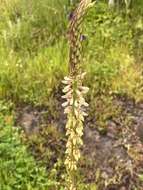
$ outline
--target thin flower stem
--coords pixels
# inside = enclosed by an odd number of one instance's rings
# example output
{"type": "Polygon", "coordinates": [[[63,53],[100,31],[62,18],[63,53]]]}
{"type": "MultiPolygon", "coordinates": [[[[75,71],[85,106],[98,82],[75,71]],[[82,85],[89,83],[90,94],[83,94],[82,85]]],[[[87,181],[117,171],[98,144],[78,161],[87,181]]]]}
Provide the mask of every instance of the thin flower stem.
{"type": "Polygon", "coordinates": [[[64,113],[67,113],[66,134],[68,138],[66,146],[66,157],[65,164],[67,171],[68,175],[67,186],[66,190],[77,190],[77,184],[76,177],[77,165],[80,158],[80,148],[83,143],[82,140],[83,131],[83,127],[84,117],[87,115],[83,109],[89,105],[85,102],[84,96],[88,91],[87,87],[82,86],[83,78],[84,80],[85,73],[82,73],[80,68],[81,58],[81,53],[82,47],[81,43],[82,29],[81,24],[82,22],[87,9],[89,7],[92,5],[92,0],[81,0],[78,6],[72,16],[69,26],[69,43],[70,47],[69,62],[69,77],[65,77],[63,81],[62,81],[66,86],[63,90],[64,94],[66,95],[62,96],[67,101],[61,105],[65,108],[64,113]]]}

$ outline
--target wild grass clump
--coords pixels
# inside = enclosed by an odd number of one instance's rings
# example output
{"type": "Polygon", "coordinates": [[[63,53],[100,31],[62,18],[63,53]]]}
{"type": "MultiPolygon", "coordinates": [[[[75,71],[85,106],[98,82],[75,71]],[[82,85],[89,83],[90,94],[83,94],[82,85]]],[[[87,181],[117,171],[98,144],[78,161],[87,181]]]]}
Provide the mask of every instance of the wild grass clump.
{"type": "Polygon", "coordinates": [[[60,43],[42,50],[35,56],[31,58],[32,57],[24,57],[26,58],[21,57],[13,51],[9,52],[8,56],[4,55],[4,52],[0,60],[0,97],[10,99],[16,102],[27,102],[39,105],[43,104],[47,105],[53,95],[55,91],[59,88],[60,84],[59,78],[62,78],[67,71],[67,67],[65,66],[67,58],[67,53],[65,41],[60,43]],[[59,51],[60,48],[63,51],[59,51]]]}
{"type": "Polygon", "coordinates": [[[62,2],[58,0],[53,1],[47,0],[38,1],[34,0],[27,4],[27,1],[23,0],[22,1],[16,0],[14,1],[3,1],[1,6],[0,35],[0,98],[10,99],[16,102],[27,102],[38,105],[47,104],[53,96],[54,92],[58,89],[60,84],[59,79],[62,78],[66,71],[67,46],[65,41],[67,16],[68,12],[68,2],[64,0],[62,2]]]}
{"type": "Polygon", "coordinates": [[[11,50],[25,54],[27,53],[34,54],[40,49],[47,47],[54,44],[65,35],[66,26],[68,10],[68,2],[65,0],[60,1],[58,0],[51,1],[49,0],[40,0],[42,1],[31,0],[28,4],[26,0],[17,0],[13,1],[3,1],[1,8],[1,19],[0,23],[1,29],[1,36],[3,40],[4,45],[11,50]]]}

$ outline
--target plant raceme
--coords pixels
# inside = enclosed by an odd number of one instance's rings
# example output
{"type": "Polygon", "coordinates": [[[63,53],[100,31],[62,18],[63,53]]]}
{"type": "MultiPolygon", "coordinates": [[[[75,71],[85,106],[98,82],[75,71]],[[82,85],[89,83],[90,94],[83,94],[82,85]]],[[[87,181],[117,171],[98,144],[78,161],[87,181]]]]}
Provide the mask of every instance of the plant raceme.
{"type": "Polygon", "coordinates": [[[77,189],[76,180],[76,175],[77,165],[80,158],[80,148],[83,143],[82,139],[83,131],[83,127],[84,117],[87,116],[85,109],[88,105],[89,104],[85,102],[84,95],[88,92],[89,88],[82,85],[82,84],[86,73],[81,71],[81,65],[80,67],[82,44],[81,46],[82,31],[81,24],[82,22],[87,9],[88,8],[93,4],[91,0],[81,0],[81,1],[76,9],[72,15],[71,14],[69,29],[69,43],[70,47],[69,64],[69,76],[64,78],[62,82],[66,85],[62,91],[66,94],[65,95],[61,97],[67,100],[61,105],[65,108],[63,113],[67,114],[66,133],[68,137],[67,143],[66,146],[66,157],[65,164],[67,171],[68,175],[67,186],[67,190],[75,190],[77,189]]]}

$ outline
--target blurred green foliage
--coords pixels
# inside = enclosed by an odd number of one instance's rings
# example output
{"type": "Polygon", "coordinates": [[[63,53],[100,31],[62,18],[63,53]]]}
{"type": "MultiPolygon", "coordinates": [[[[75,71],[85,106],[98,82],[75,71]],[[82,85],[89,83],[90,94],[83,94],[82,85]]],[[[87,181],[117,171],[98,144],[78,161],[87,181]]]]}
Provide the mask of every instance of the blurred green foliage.
{"type": "Polygon", "coordinates": [[[66,53],[67,55],[66,44],[60,43],[53,46],[55,47],[49,47],[38,52],[38,54],[34,57],[26,57],[24,58],[19,56],[13,52],[10,52],[7,56],[2,54],[0,65],[0,97],[10,99],[16,102],[29,102],[33,104],[48,104],[49,98],[52,97],[53,89],[56,91],[59,87],[60,83],[59,78],[63,77],[67,70],[66,64],[65,64],[67,57],[66,53]],[[60,48],[63,51],[59,51],[60,48]]]}
{"type": "MultiPolygon", "coordinates": [[[[27,0],[2,0],[0,8],[0,99],[13,102],[8,106],[0,102],[0,189],[5,190],[43,190],[47,189],[52,190],[59,189],[56,179],[62,166],[61,160],[57,161],[48,176],[43,168],[37,165],[33,157],[28,153],[26,148],[21,142],[17,129],[13,128],[13,120],[11,112],[15,102],[16,104],[25,102],[31,104],[49,106],[56,104],[55,98],[59,98],[62,78],[67,74],[68,53],[67,34],[68,18],[70,13],[76,5],[78,0],[69,1],[65,0],[32,0],[27,3],[27,0]]],[[[133,99],[137,102],[143,100],[143,37],[143,4],[142,0],[133,1],[130,10],[127,11],[123,3],[118,7],[114,9],[108,9],[107,1],[103,0],[96,3],[95,7],[90,10],[85,20],[84,29],[85,40],[83,42],[83,67],[87,72],[85,83],[91,88],[87,98],[90,103],[90,113],[89,117],[95,117],[100,129],[106,129],[106,121],[120,113],[120,108],[113,104],[113,97],[116,95],[125,95],[133,99]]],[[[49,131],[53,127],[49,128],[42,132],[34,138],[28,141],[28,146],[35,146],[40,153],[41,157],[43,156],[43,163],[49,164],[46,162],[53,158],[53,152],[45,146],[47,138],[55,138],[55,142],[59,144],[59,137],[55,131],[49,131]]],[[[80,184],[79,189],[87,189],[96,190],[95,183],[87,186],[80,184]]],[[[57,111],[53,110],[54,114],[57,111]]],[[[55,150],[56,154],[59,151],[55,150]]]]}
{"type": "Polygon", "coordinates": [[[41,49],[48,46],[51,46],[60,39],[62,38],[65,33],[65,29],[67,24],[66,17],[67,11],[68,13],[67,6],[68,4],[66,0],[59,1],[59,0],[50,1],[48,0],[40,0],[42,1],[31,0],[28,4],[26,0],[20,0],[8,1],[3,1],[3,4],[1,8],[1,35],[2,39],[3,37],[4,44],[8,49],[24,53],[25,54],[27,53],[34,54],[41,49]]]}
{"type": "Polygon", "coordinates": [[[57,189],[57,188],[58,183],[49,179],[48,181],[48,175],[46,174],[46,170],[42,167],[38,166],[34,159],[27,150],[27,146],[23,145],[20,137],[20,132],[17,128],[13,127],[13,117],[11,114],[11,105],[6,104],[2,102],[0,102],[1,107],[0,118],[0,189],[9,190],[45,190],[50,189],[48,190],[57,189]]]}
{"type": "MultiPolygon", "coordinates": [[[[67,23],[70,12],[75,6],[76,2],[54,0],[54,1],[45,0],[39,1],[33,0],[29,3],[25,0],[16,0],[12,1],[3,1],[1,6],[0,33],[0,97],[3,98],[11,99],[16,102],[29,102],[33,104],[40,105],[44,104],[48,105],[48,102],[51,102],[55,93],[60,87],[60,81],[67,72],[68,53],[67,36],[67,23]]],[[[126,14],[126,9],[122,8],[121,10],[110,10],[107,4],[103,1],[97,3],[89,12],[85,21],[84,32],[86,39],[82,42],[84,47],[84,62],[83,64],[88,73],[86,81],[92,91],[90,100],[94,99],[95,95],[112,93],[119,94],[125,94],[133,98],[139,102],[142,98],[142,52],[142,36],[143,27],[142,12],[139,7],[141,6],[133,5],[135,8],[130,9],[130,14],[126,14]],[[120,80],[123,76],[125,80],[120,80]]]]}

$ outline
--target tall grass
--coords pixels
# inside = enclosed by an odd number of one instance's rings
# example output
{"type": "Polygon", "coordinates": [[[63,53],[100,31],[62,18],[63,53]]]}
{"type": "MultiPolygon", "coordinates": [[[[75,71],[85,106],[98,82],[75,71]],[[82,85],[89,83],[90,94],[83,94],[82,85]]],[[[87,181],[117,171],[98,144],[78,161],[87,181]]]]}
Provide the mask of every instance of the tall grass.
{"type": "Polygon", "coordinates": [[[50,45],[53,45],[57,40],[62,38],[65,33],[67,12],[67,4],[68,4],[66,0],[56,0],[52,1],[48,0],[40,0],[42,1],[31,0],[28,4],[26,0],[6,1],[5,0],[2,5],[1,22],[2,28],[1,35],[4,40],[4,44],[15,51],[20,51],[24,52],[27,51],[32,54],[41,49],[50,45]]]}
{"type": "Polygon", "coordinates": [[[0,37],[0,98],[10,98],[17,101],[27,101],[33,103],[41,104],[47,102],[50,96],[53,89],[57,89],[59,85],[59,78],[61,78],[66,71],[67,46],[64,40],[65,36],[67,17],[68,2],[64,0],[53,0],[55,1],[45,0],[39,1],[33,0],[28,3],[24,0],[6,1],[6,0],[1,4],[0,37]]]}
{"type": "Polygon", "coordinates": [[[26,102],[30,102],[36,104],[44,104],[48,103],[50,95],[52,96],[52,92],[58,88],[60,84],[59,78],[62,78],[65,73],[67,69],[66,64],[67,56],[66,43],[62,42],[51,47],[46,48],[41,51],[34,57],[26,57],[24,58],[19,56],[12,51],[6,56],[3,52],[3,56],[0,59],[0,98],[10,98],[17,101],[26,102]],[[60,48],[63,51],[59,51],[60,48]]]}
{"type": "MultiPolygon", "coordinates": [[[[28,4],[26,0],[13,0],[15,1],[5,0],[1,1],[0,12],[1,10],[0,22],[0,98],[7,98],[21,102],[28,102],[36,104],[46,104],[53,95],[55,90],[59,88],[60,81],[67,70],[67,62],[68,51],[66,26],[67,28],[67,18],[71,8],[68,1],[64,0],[31,0],[28,4]]],[[[137,65],[139,73],[136,69],[136,62],[141,62],[142,42],[142,19],[139,26],[138,18],[142,18],[141,15],[136,13],[136,17],[133,17],[135,13],[133,13],[132,18],[128,18],[121,12],[110,12],[104,2],[99,2],[90,12],[86,20],[85,31],[86,40],[83,42],[85,54],[83,66],[85,67],[88,72],[86,79],[86,83],[89,85],[92,92],[90,99],[94,100],[95,95],[104,94],[108,92],[125,94],[141,101],[142,97],[142,90],[142,63],[137,65]],[[118,80],[124,75],[124,80],[118,80]]]]}

